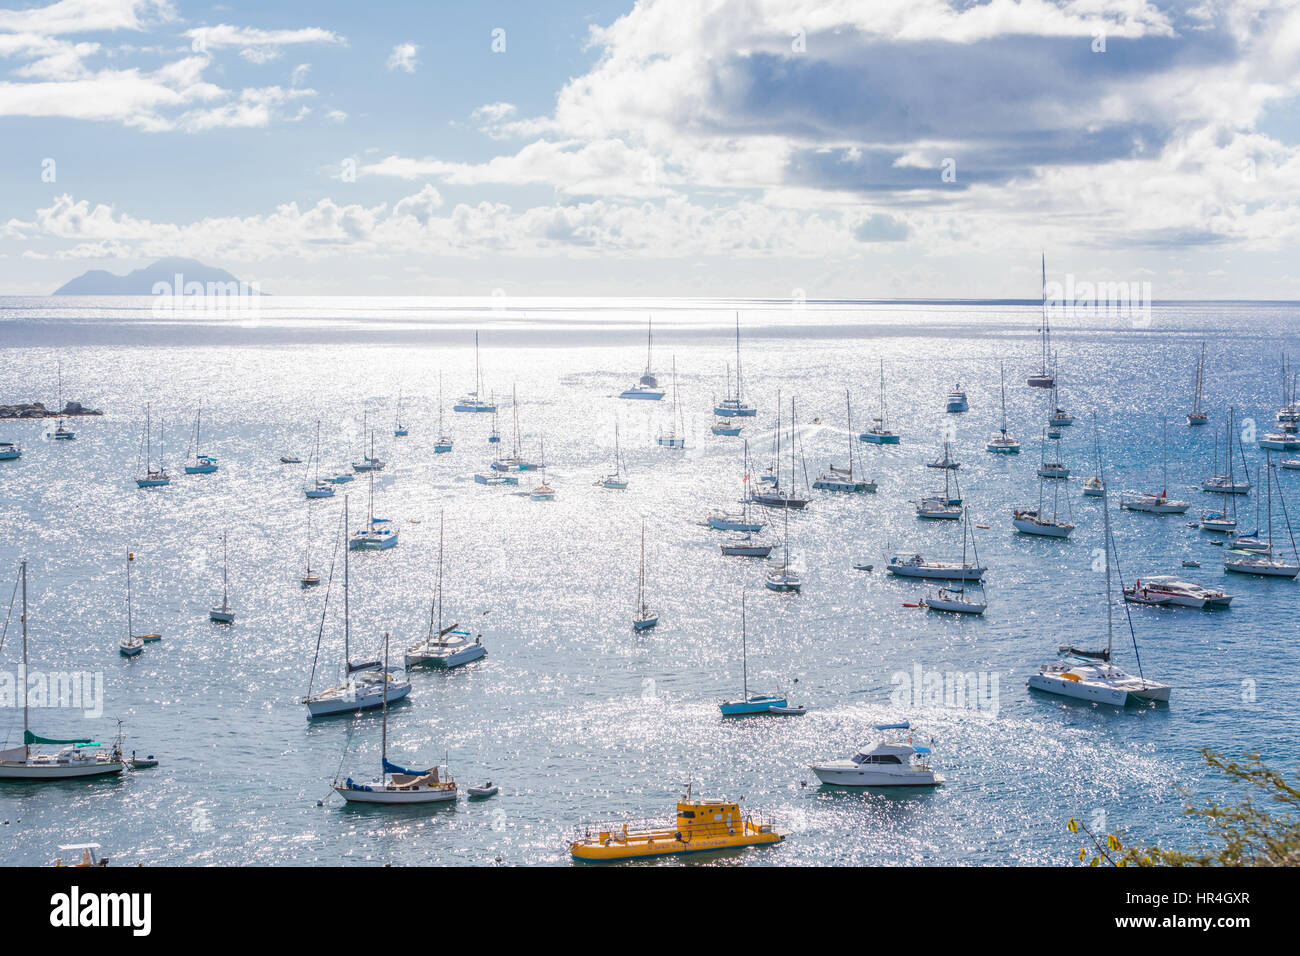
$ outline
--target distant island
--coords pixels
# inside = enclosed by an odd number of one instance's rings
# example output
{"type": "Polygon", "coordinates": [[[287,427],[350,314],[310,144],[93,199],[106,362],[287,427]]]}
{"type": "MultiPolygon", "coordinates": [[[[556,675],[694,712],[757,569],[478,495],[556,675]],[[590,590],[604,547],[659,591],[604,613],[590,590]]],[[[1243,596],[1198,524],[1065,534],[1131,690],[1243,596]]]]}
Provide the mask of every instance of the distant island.
{"type": "Polygon", "coordinates": [[[160,259],[149,265],[120,276],[103,270],[90,270],[55,290],[53,295],[156,295],[165,286],[165,295],[194,295],[200,287],[209,294],[240,295],[255,295],[266,294],[240,280],[226,270],[207,266],[194,259],[173,257],[160,259]]]}

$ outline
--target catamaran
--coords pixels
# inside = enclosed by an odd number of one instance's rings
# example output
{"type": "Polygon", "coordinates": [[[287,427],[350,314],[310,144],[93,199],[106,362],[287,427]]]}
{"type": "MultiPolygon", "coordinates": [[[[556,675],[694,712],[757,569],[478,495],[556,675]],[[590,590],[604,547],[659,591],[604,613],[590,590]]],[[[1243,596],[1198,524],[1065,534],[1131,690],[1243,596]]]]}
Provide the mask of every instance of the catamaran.
{"type": "Polygon", "coordinates": [[[136,479],[137,486],[142,489],[165,486],[170,484],[170,478],[165,469],[162,462],[162,445],[160,439],[160,447],[159,460],[155,469],[152,456],[151,423],[151,412],[149,406],[146,406],[146,422],[144,440],[144,453],[141,472],[136,479]]]}
{"type": "Polygon", "coordinates": [[[651,609],[647,604],[645,598],[645,527],[643,519],[641,533],[640,571],[638,581],[638,588],[637,609],[633,621],[633,629],[639,632],[653,629],[659,622],[660,617],[659,612],[651,609]]]}
{"type": "Polygon", "coordinates": [[[1050,324],[1047,306],[1047,298],[1045,272],[1045,254],[1043,252],[1041,262],[1041,326],[1039,330],[1041,337],[1041,368],[1039,372],[1030,375],[1027,380],[1028,387],[1054,389],[1056,384],[1054,376],[1048,365],[1052,355],[1050,344],[1050,324]]]}
{"type": "Polygon", "coordinates": [[[353,664],[350,658],[349,548],[348,501],[345,495],[343,514],[343,586],[344,612],[343,616],[344,678],[341,683],[317,693],[313,691],[328,606],[330,584],[327,588],[307,695],[300,701],[307,707],[310,718],[357,711],[382,706],[388,701],[402,699],[410,693],[411,685],[407,680],[396,680],[378,660],[353,664]]]}
{"type": "MultiPolygon", "coordinates": [[[[53,441],[59,441],[74,440],[76,436],[74,432],[66,428],[64,420],[61,415],[54,430],[46,433],[46,437],[53,441]]],[[[61,414],[65,409],[62,394],[61,362],[58,362],[58,383],[57,402],[61,414]]]]}
{"type": "Polygon", "coordinates": [[[457,667],[485,657],[487,653],[480,635],[471,640],[470,632],[456,623],[447,626],[443,626],[444,584],[444,540],[443,533],[445,518],[440,514],[438,573],[435,595],[430,614],[429,627],[425,639],[405,651],[405,663],[407,668],[415,666],[428,665],[448,669],[457,667]]]}
{"type": "Polygon", "coordinates": [[[1115,547],[1110,527],[1108,497],[1103,499],[1104,526],[1104,546],[1106,553],[1106,584],[1107,644],[1103,650],[1086,650],[1070,645],[1062,645],[1057,649],[1062,659],[1041,666],[1039,672],[1030,676],[1027,683],[1030,688],[1079,700],[1121,706],[1133,702],[1169,700],[1171,689],[1169,685],[1146,678],[1142,670],[1132,619],[1125,605],[1139,676],[1130,675],[1112,662],[1113,632],[1113,606],[1111,568],[1111,557],[1115,547]]]}
{"type": "Polygon", "coordinates": [[[1188,426],[1199,426],[1207,424],[1209,420],[1202,407],[1204,382],[1206,347],[1202,341],[1200,353],[1196,366],[1192,409],[1186,417],[1188,426]]]}
{"type": "Polygon", "coordinates": [[[475,389],[459,400],[453,407],[453,411],[469,413],[495,413],[497,407],[493,401],[483,399],[483,385],[479,355],[479,333],[475,331],[475,389]]]}
{"type": "Polygon", "coordinates": [[[197,409],[191,449],[194,453],[193,458],[187,452],[186,461],[184,468],[185,474],[208,474],[218,472],[218,464],[216,458],[202,452],[201,435],[201,406],[197,409]]]}
{"type": "Polygon", "coordinates": [[[1132,491],[1123,492],[1119,506],[1124,509],[1157,514],[1184,514],[1190,507],[1190,502],[1167,498],[1167,420],[1163,427],[1162,461],[1163,488],[1159,495],[1132,491]]]}
{"type": "Polygon", "coordinates": [[[883,368],[883,358],[880,358],[880,397],[879,416],[873,419],[873,425],[866,431],[858,436],[863,443],[880,444],[900,444],[900,437],[887,428],[887,408],[884,373],[883,368]]]}
{"type": "Polygon", "coordinates": [[[1235,546],[1224,554],[1224,571],[1263,576],[1296,578],[1300,571],[1300,557],[1279,484],[1279,497],[1292,546],[1293,559],[1283,560],[1276,556],[1273,537],[1272,502],[1272,488],[1276,482],[1275,467],[1271,460],[1271,455],[1266,454],[1265,471],[1267,495],[1267,545],[1260,550],[1244,550],[1235,546]]]}
{"type": "Polygon", "coordinates": [[[664,390],[660,388],[656,377],[652,369],[653,335],[652,316],[648,321],[647,361],[645,370],[637,384],[623,391],[619,397],[625,399],[650,400],[661,400],[665,394],[664,390]]]}
{"type": "Polygon", "coordinates": [[[725,701],[719,704],[721,714],[725,717],[767,714],[782,715],[800,715],[806,710],[802,707],[791,707],[786,697],[768,694],[760,694],[750,695],[748,690],[747,671],[746,597],[742,589],[742,696],[740,700],[725,701]]]}
{"type": "MultiPolygon", "coordinates": [[[[517,387],[512,387],[513,439],[512,455],[494,460],[490,466],[492,471],[504,474],[518,472],[539,470],[545,462],[533,462],[526,459],[522,456],[521,443],[521,434],[519,420],[519,405],[517,397],[517,387]]],[[[517,484],[517,478],[507,483],[517,484]]],[[[482,481],[486,484],[496,482],[482,481]]]]}
{"type": "Polygon", "coordinates": [[[809,767],[823,784],[846,787],[929,787],[943,784],[946,780],[917,758],[926,758],[932,753],[929,747],[913,745],[910,721],[875,725],[876,731],[909,731],[907,744],[884,740],[873,745],[863,744],[851,758],[825,762],[809,767]]]}
{"type": "Polygon", "coordinates": [[[0,441],[0,461],[21,459],[22,451],[18,443],[9,441],[0,441]]]}
{"type": "Polygon", "coordinates": [[[1001,403],[1002,421],[999,433],[987,443],[986,448],[989,452],[1005,454],[1019,454],[1021,445],[1008,435],[1007,428],[1005,380],[1004,366],[1000,362],[1001,388],[1001,403]]]}
{"type": "MultiPolygon", "coordinates": [[[[388,699],[385,695],[381,705],[383,710],[380,776],[368,783],[357,783],[350,776],[340,783],[336,777],[331,787],[349,803],[394,804],[406,805],[456,801],[458,792],[456,784],[449,773],[442,779],[437,767],[424,770],[409,770],[390,762],[387,757],[387,727],[388,699]]],[[[384,673],[388,670],[389,635],[385,632],[384,673]]]]}
{"type": "Polygon", "coordinates": [[[1226,424],[1226,459],[1227,473],[1221,473],[1218,467],[1217,450],[1217,442],[1215,446],[1215,468],[1212,476],[1203,480],[1202,487],[1205,492],[1227,495],[1241,495],[1248,494],[1252,486],[1249,480],[1244,455],[1244,449],[1238,448],[1243,470],[1243,479],[1237,480],[1232,472],[1233,464],[1233,419],[1236,408],[1231,408],[1226,424]]]}
{"type": "MultiPolygon", "coordinates": [[[[125,768],[121,747],[121,735],[110,751],[101,751],[102,744],[92,738],[82,737],[63,739],[42,737],[31,731],[29,717],[29,699],[25,683],[28,672],[28,628],[27,563],[24,559],[20,563],[22,663],[20,681],[23,712],[23,742],[21,746],[0,750],[0,780],[42,781],[92,777],[121,773],[125,768]],[[34,751],[33,747],[42,745],[62,748],[54,753],[34,751]]],[[[5,631],[12,616],[12,602],[5,622],[5,631]]],[[[0,645],[3,645],[3,633],[0,633],[0,645]]]]}
{"type": "MultiPolygon", "coordinates": [[[[715,406],[714,413],[723,418],[740,417],[754,417],[757,413],[756,407],[744,403],[742,399],[742,379],[741,370],[739,314],[737,311],[735,340],[736,354],[736,388],[734,397],[730,395],[720,403],[715,406]]],[[[724,434],[738,434],[738,432],[724,434]]]]}
{"type": "Polygon", "coordinates": [[[875,493],[877,489],[877,481],[858,480],[855,476],[854,466],[856,456],[852,420],[850,394],[846,388],[846,411],[848,426],[846,434],[848,450],[847,469],[838,468],[832,463],[828,464],[828,469],[811,484],[814,489],[845,493],[875,493]]]}
{"type": "Polygon", "coordinates": [[[677,376],[674,357],[672,364],[672,386],[673,392],[672,407],[670,411],[668,429],[666,434],[661,430],[657,440],[659,446],[674,449],[685,449],[685,431],[680,402],[677,376]]]}

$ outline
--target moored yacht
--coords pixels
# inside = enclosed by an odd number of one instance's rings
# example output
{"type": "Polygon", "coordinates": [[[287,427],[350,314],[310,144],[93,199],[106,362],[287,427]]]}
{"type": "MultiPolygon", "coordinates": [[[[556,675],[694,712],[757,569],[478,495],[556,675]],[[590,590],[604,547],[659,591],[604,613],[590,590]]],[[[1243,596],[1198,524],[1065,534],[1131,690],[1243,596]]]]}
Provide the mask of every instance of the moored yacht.
{"type": "MultiPolygon", "coordinates": [[[[736,312],[736,333],[735,337],[736,353],[736,387],[734,396],[730,394],[730,386],[728,385],[728,396],[714,407],[714,413],[722,418],[743,417],[752,417],[757,415],[756,407],[746,404],[742,399],[741,393],[742,389],[739,324],[739,313],[736,312]]],[[[733,435],[739,434],[738,428],[734,431],[718,431],[716,424],[714,434],[733,435]]]]}
{"type": "Polygon", "coordinates": [[[968,411],[968,405],[966,392],[961,389],[959,382],[948,395],[946,402],[946,411],[950,413],[956,413],[968,411]]]}
{"type": "MultiPolygon", "coordinates": [[[[906,743],[884,740],[871,744],[863,744],[852,757],[813,765],[809,767],[823,784],[848,787],[883,787],[936,786],[944,783],[944,778],[936,774],[924,760],[932,754],[929,747],[913,745],[910,734],[906,743]]],[[[874,725],[876,731],[911,731],[909,720],[898,723],[874,725]]]]}
{"type": "Polygon", "coordinates": [[[899,577],[947,580],[980,581],[987,569],[978,563],[954,562],[928,559],[919,553],[899,553],[889,558],[885,567],[888,572],[899,577]]]}
{"type": "Polygon", "coordinates": [[[453,412],[464,413],[496,413],[496,406],[494,401],[482,397],[484,393],[479,356],[479,333],[475,331],[475,389],[459,400],[453,407],[453,412]]]}
{"type": "Polygon", "coordinates": [[[1007,426],[1005,380],[1004,366],[1000,363],[1001,391],[1001,409],[1002,419],[999,434],[991,439],[986,446],[987,451],[998,454],[1019,454],[1021,445],[1008,434],[1007,426]]]}
{"type": "Polygon", "coordinates": [[[660,387],[652,368],[653,330],[651,317],[648,322],[647,363],[644,373],[636,384],[622,392],[619,397],[624,399],[645,400],[661,400],[665,395],[665,391],[660,387]]]}

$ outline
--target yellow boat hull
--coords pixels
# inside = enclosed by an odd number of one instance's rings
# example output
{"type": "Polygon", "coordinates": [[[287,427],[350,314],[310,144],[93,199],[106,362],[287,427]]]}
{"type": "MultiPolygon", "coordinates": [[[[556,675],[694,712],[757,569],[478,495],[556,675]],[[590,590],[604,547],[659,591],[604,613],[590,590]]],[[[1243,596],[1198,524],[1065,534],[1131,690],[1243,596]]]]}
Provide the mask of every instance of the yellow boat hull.
{"type": "Polygon", "coordinates": [[[692,835],[670,830],[631,832],[611,831],[573,842],[570,847],[572,856],[576,859],[588,861],[608,861],[724,850],[775,844],[783,841],[786,837],[768,827],[759,827],[747,822],[734,833],[723,832],[706,836],[692,835]]]}

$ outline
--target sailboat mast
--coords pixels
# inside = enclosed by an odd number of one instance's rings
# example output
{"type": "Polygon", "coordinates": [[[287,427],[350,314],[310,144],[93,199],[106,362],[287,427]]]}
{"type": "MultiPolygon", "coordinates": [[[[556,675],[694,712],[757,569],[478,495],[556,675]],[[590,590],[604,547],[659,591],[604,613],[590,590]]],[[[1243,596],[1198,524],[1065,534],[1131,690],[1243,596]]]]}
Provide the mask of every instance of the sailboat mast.
{"type": "Polygon", "coordinates": [[[128,628],[127,638],[131,638],[133,632],[132,607],[131,582],[130,570],[133,559],[133,553],[128,552],[127,572],[126,576],[127,580],[128,628]]]}
{"type": "Polygon", "coordinates": [[[23,699],[24,717],[23,721],[24,737],[25,759],[30,758],[30,747],[28,743],[29,725],[28,696],[25,690],[27,675],[28,660],[27,603],[27,563],[25,559],[21,563],[22,595],[22,612],[21,617],[22,635],[23,671],[24,690],[23,699]]]}
{"type": "Polygon", "coordinates": [[[1107,626],[1108,630],[1107,649],[1107,661],[1109,665],[1112,647],[1113,633],[1112,582],[1111,576],[1110,551],[1112,545],[1109,514],[1109,494],[1107,488],[1103,492],[1103,506],[1106,559],[1107,626]]]}
{"type": "Polygon", "coordinates": [[[386,781],[387,730],[388,692],[389,646],[389,633],[385,631],[384,676],[385,683],[382,704],[382,712],[383,716],[381,738],[381,779],[386,781]]]}
{"type": "Polygon", "coordinates": [[[640,567],[638,585],[638,610],[642,612],[645,608],[644,595],[645,563],[645,526],[643,519],[641,531],[640,560],[640,567]]]}
{"type": "Polygon", "coordinates": [[[741,364],[739,342],[739,314],[737,311],[736,316],[736,332],[735,339],[737,376],[736,377],[736,399],[738,408],[741,403],[741,364]]]}
{"type": "Polygon", "coordinates": [[[745,593],[742,589],[742,659],[743,693],[742,700],[748,700],[747,675],[747,648],[746,625],[745,602],[745,593]]]}
{"type": "Polygon", "coordinates": [[[850,392],[846,388],[846,417],[848,426],[847,437],[848,444],[849,478],[851,484],[854,474],[853,463],[854,455],[852,422],[850,392]]]}
{"type": "Polygon", "coordinates": [[[343,590],[344,602],[344,625],[345,663],[350,669],[350,617],[349,594],[349,550],[350,546],[349,533],[349,507],[348,496],[344,495],[344,540],[343,544],[344,570],[343,590]]]}
{"type": "Polygon", "coordinates": [[[439,562],[437,591],[438,613],[438,631],[441,636],[443,617],[443,580],[444,558],[444,538],[445,512],[440,512],[439,562]]]}
{"type": "Polygon", "coordinates": [[[228,608],[228,575],[227,536],[225,531],[223,531],[222,539],[223,549],[223,600],[222,604],[223,610],[228,608]]]}
{"type": "Polygon", "coordinates": [[[1041,256],[1041,311],[1043,326],[1042,349],[1043,371],[1047,372],[1050,350],[1050,328],[1046,304],[1047,304],[1045,270],[1045,251],[1041,256]]]}

